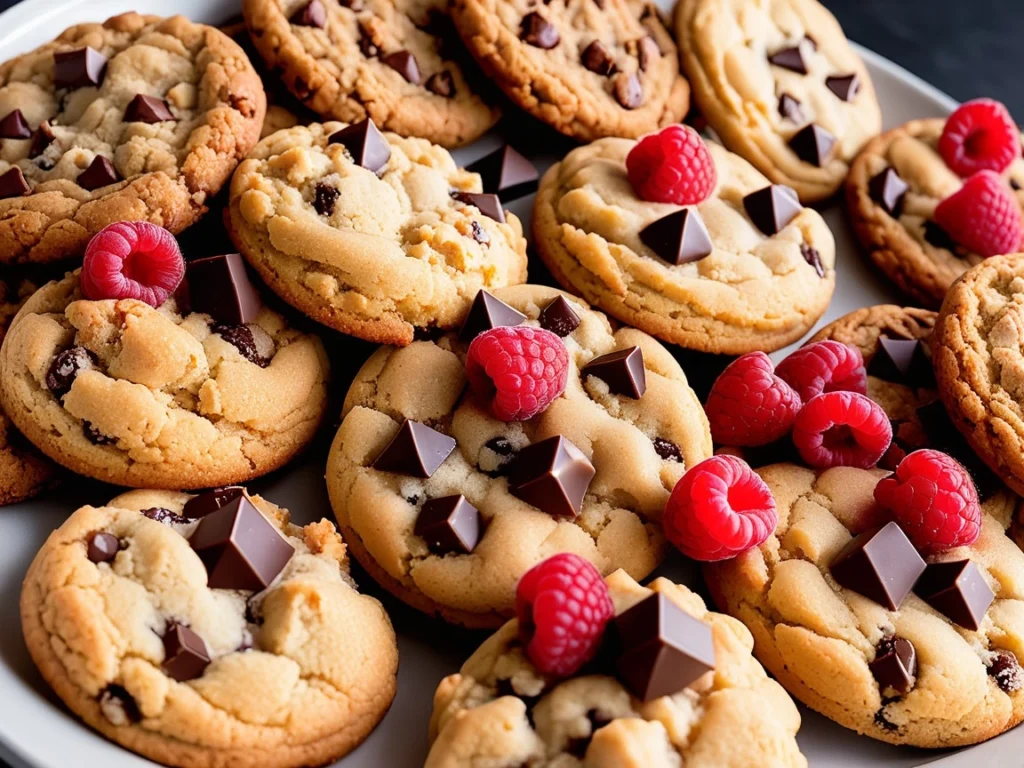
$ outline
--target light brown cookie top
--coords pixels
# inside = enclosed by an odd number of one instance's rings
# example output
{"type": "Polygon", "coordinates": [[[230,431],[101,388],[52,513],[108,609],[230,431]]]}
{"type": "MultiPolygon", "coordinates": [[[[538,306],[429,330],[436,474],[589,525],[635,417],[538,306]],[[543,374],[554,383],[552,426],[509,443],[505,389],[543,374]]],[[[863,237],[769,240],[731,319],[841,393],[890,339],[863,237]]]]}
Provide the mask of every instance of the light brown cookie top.
{"type": "Polygon", "coordinates": [[[243,13],[255,45],[272,71],[280,71],[282,79],[300,101],[325,119],[356,122],[369,117],[384,130],[411,137],[421,137],[450,148],[469,143],[485,133],[496,121],[499,113],[472,90],[451,46],[452,34],[444,1],[434,0],[244,0],[243,13]]]}
{"type": "MultiPolygon", "coordinates": [[[[872,260],[899,289],[926,306],[937,309],[953,282],[970,267],[981,262],[984,258],[956,244],[932,221],[936,207],[941,201],[961,188],[963,180],[947,166],[936,150],[945,122],[942,118],[913,121],[877,137],[867,144],[852,165],[846,187],[847,210],[858,238],[872,260]],[[886,202],[880,191],[886,170],[891,168],[908,187],[902,196],[889,198],[895,207],[886,202]]],[[[1019,202],[1024,206],[1024,159],[1017,157],[1006,174],[1019,202]]]]}
{"type": "Polygon", "coordinates": [[[189,544],[210,539],[208,528],[233,510],[230,505],[199,520],[186,518],[190,496],[175,492],[137,491],[121,495],[102,508],[82,507],[52,534],[29,568],[21,593],[21,616],[26,645],[45,680],[75,714],[112,741],[165,765],[254,766],[281,768],[326,764],[340,757],[362,742],[391,705],[396,685],[397,647],[390,621],[378,601],[359,594],[351,578],[345,546],[327,519],[302,527],[291,524],[287,512],[256,496],[245,519],[253,539],[271,543],[277,559],[263,560],[267,584],[231,580],[242,572],[207,547],[200,553],[189,544]],[[172,641],[180,634],[190,641],[182,652],[172,641]]]}
{"type": "MultiPolygon", "coordinates": [[[[382,348],[361,368],[346,398],[343,421],[330,452],[327,473],[328,489],[338,522],[355,557],[382,585],[414,607],[470,627],[497,627],[513,614],[516,584],[526,570],[554,553],[570,551],[594,563],[604,575],[621,567],[635,578],[644,578],[662,561],[666,548],[659,521],[668,495],[685,470],[712,454],[708,422],[678,363],[656,340],[630,327],[613,332],[605,316],[564,295],[580,323],[564,340],[570,361],[566,391],[543,412],[526,422],[500,422],[467,386],[464,364],[468,345],[455,334],[401,348],[382,348]],[[561,434],[596,468],[576,517],[556,516],[512,495],[508,477],[521,450],[561,434]],[[455,449],[428,479],[375,469],[373,465],[407,418],[453,437],[455,449]],[[434,550],[414,529],[425,502],[462,493],[479,511],[481,535],[468,554],[434,550]],[[641,349],[647,389],[639,399],[612,393],[603,379],[579,373],[588,362],[604,354],[637,346],[641,349]]],[[[527,285],[496,290],[495,296],[526,316],[525,324],[537,327],[541,312],[563,293],[550,288],[527,285]]]]}
{"type": "Polygon", "coordinates": [[[80,256],[91,236],[117,220],[147,220],[177,233],[194,223],[205,211],[207,200],[221,189],[236,166],[257,141],[265,112],[265,98],[260,80],[242,50],[221,32],[178,16],[166,19],[129,13],[100,24],[74,25],[54,41],[0,65],[0,111],[2,143],[0,156],[0,263],[45,262],[80,256]]]}
{"type": "Polygon", "coordinates": [[[829,305],[835,282],[835,246],[833,236],[819,213],[809,208],[800,209],[774,236],[761,231],[745,210],[744,198],[769,186],[768,180],[743,159],[714,144],[707,145],[717,169],[717,186],[708,199],[691,209],[700,215],[714,248],[709,255],[679,264],[669,263],[642,241],[641,231],[650,224],[681,209],[676,205],[646,202],[638,197],[627,178],[625,159],[636,142],[624,139],[604,139],[574,150],[545,174],[534,207],[534,234],[538,252],[559,282],[615,317],[669,342],[700,351],[739,355],[754,350],[771,351],[790,344],[808,331],[829,305]]]}
{"type": "Polygon", "coordinates": [[[457,673],[442,680],[436,692],[431,727],[432,746],[425,768],[467,768],[478,765],[585,766],[592,768],[738,768],[754,765],[807,766],[795,740],[801,718],[791,699],[751,656],[752,638],[742,624],[729,616],[708,611],[698,595],[661,577],[644,588],[621,570],[605,578],[618,615],[654,593],[660,593],[682,610],[711,627],[716,667],[681,692],[644,703],[632,696],[614,677],[597,670],[560,681],[545,677],[527,660],[518,637],[518,623],[513,619],[483,643],[457,673]]]}
{"type": "Polygon", "coordinates": [[[337,330],[379,343],[410,344],[417,329],[452,328],[462,319],[478,291],[524,282],[527,268],[526,244],[518,218],[496,207],[500,222],[479,207],[487,204],[459,194],[482,190],[479,175],[459,169],[447,151],[422,139],[406,139],[391,133],[383,135],[387,163],[367,162],[373,170],[358,164],[344,144],[329,140],[346,126],[331,122],[290,129],[264,139],[238,169],[231,186],[230,227],[233,241],[272,289],[303,313],[337,330]]]}
{"type": "Polygon", "coordinates": [[[844,726],[885,742],[933,748],[968,745],[993,737],[1024,720],[1024,672],[1016,660],[1024,657],[1024,554],[1004,533],[1009,520],[998,520],[985,510],[977,543],[927,558],[928,562],[970,560],[995,596],[977,631],[956,624],[912,592],[895,611],[836,583],[829,565],[856,534],[873,527],[879,520],[872,492],[883,471],[840,467],[818,473],[788,463],[758,470],[775,497],[780,521],[774,534],[760,546],[732,560],[706,566],[705,576],[717,606],[743,622],[754,636],[754,654],[794,697],[844,726]],[[895,676],[870,667],[896,638],[910,642],[916,652],[916,670],[908,693],[889,687],[895,676]]]}
{"type": "Polygon", "coordinates": [[[681,0],[676,9],[675,25],[684,70],[690,80],[698,108],[728,148],[747,159],[774,182],[792,186],[805,203],[827,199],[839,189],[853,159],[867,141],[881,130],[881,113],[867,69],[851,47],[835,18],[816,0],[768,0],[754,4],[745,0],[681,0]]]}
{"type": "Polygon", "coordinates": [[[636,137],[681,120],[689,109],[689,87],[680,74],[676,47],[655,6],[635,0],[552,0],[541,5],[528,0],[456,0],[450,9],[460,36],[483,69],[515,104],[568,136],[587,142],[606,136],[636,137]]]}
{"type": "Polygon", "coordinates": [[[264,307],[254,323],[244,326],[224,326],[199,313],[179,315],[173,297],[158,310],[136,300],[83,301],[77,272],[34,293],[10,329],[0,353],[0,399],[11,420],[39,448],[57,462],[81,474],[128,487],[203,488],[251,479],[284,465],[311,440],[326,408],[327,358],[319,338],[289,328],[281,316],[264,307]]]}

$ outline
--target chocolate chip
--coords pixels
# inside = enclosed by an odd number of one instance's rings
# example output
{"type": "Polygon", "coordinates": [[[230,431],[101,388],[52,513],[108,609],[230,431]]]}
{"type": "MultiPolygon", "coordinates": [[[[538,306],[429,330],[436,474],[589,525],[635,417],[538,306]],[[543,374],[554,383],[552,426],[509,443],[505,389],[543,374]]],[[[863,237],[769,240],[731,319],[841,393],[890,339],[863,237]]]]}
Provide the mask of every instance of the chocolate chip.
{"type": "Polygon", "coordinates": [[[86,438],[94,445],[103,446],[111,445],[117,443],[117,439],[104,434],[91,423],[87,421],[83,421],[83,432],[86,438]]]}
{"type": "Polygon", "coordinates": [[[924,239],[935,248],[948,251],[955,255],[959,255],[959,249],[957,244],[953,239],[942,227],[932,220],[926,220],[923,225],[924,231],[924,239]]]}
{"type": "Polygon", "coordinates": [[[165,100],[139,93],[135,96],[126,109],[124,115],[125,122],[140,122],[151,124],[167,121],[175,121],[176,119],[171,112],[168,104],[165,100]]]}
{"type": "Polygon", "coordinates": [[[49,390],[59,399],[69,392],[75,379],[81,372],[94,369],[97,363],[97,359],[93,353],[81,346],[75,346],[63,351],[56,356],[50,367],[46,376],[46,384],[49,390]]]}
{"type": "Polygon", "coordinates": [[[868,374],[880,379],[914,388],[933,388],[935,384],[934,373],[923,342],[917,339],[891,339],[883,336],[879,338],[877,350],[869,362],[867,369],[868,374]]]}
{"type": "Polygon", "coordinates": [[[917,667],[916,649],[910,641],[904,638],[893,636],[886,636],[877,646],[875,659],[869,663],[869,667],[883,695],[904,695],[910,692],[916,683],[917,667]]]}
{"type": "Polygon", "coordinates": [[[643,102],[643,90],[639,79],[636,73],[622,73],[616,79],[613,87],[613,91],[616,101],[624,108],[630,110],[635,109],[641,106],[643,102]]]}
{"type": "Polygon", "coordinates": [[[539,173],[531,161],[508,144],[468,166],[466,170],[480,175],[485,193],[498,195],[501,200],[506,202],[533,193],[538,187],[539,173]]]}
{"type": "Polygon", "coordinates": [[[2,175],[0,175],[0,199],[5,199],[23,196],[30,193],[31,189],[20,167],[14,166],[2,175]]]}
{"type": "Polygon", "coordinates": [[[405,50],[401,50],[381,57],[382,62],[396,71],[408,82],[417,85],[421,83],[421,76],[417,60],[413,54],[405,50]]]}
{"type": "Polygon", "coordinates": [[[770,236],[776,234],[788,225],[801,211],[802,207],[794,190],[786,185],[773,184],[746,195],[743,199],[744,208],[752,221],[763,233],[770,236]]]}
{"type": "Polygon", "coordinates": [[[884,526],[862,533],[847,544],[833,560],[830,566],[831,575],[840,586],[862,595],[891,610],[897,610],[927,566],[897,523],[890,522],[884,526]]]}
{"type": "Polygon", "coordinates": [[[807,263],[813,267],[820,278],[824,278],[826,273],[818,250],[805,243],[801,243],[800,248],[801,254],[807,263]]]}
{"type": "Polygon", "coordinates": [[[897,218],[901,215],[909,185],[898,174],[894,168],[887,167],[869,181],[869,192],[871,199],[880,205],[890,216],[897,218]]]}
{"type": "Polygon", "coordinates": [[[226,325],[218,323],[212,327],[212,332],[218,334],[227,342],[236,348],[244,358],[262,368],[270,366],[270,359],[261,355],[257,348],[253,332],[247,325],[226,325]]]}
{"type": "Polygon", "coordinates": [[[302,26],[321,28],[325,27],[327,18],[326,9],[321,0],[312,0],[294,13],[290,19],[291,24],[302,26]]]}
{"type": "Polygon", "coordinates": [[[494,194],[485,194],[477,193],[461,192],[457,194],[456,199],[464,204],[473,206],[479,209],[481,213],[500,223],[505,223],[506,220],[500,198],[494,194]]]}
{"type": "Polygon", "coordinates": [[[167,525],[184,525],[190,522],[187,518],[176,514],[166,508],[158,507],[153,507],[141,511],[141,514],[145,517],[156,522],[167,525]]]}
{"type": "Polygon", "coordinates": [[[359,44],[362,54],[367,58],[374,58],[378,56],[380,52],[378,44],[373,40],[371,31],[362,26],[360,28],[360,37],[359,44]]]}
{"type": "Polygon", "coordinates": [[[509,489],[513,495],[555,517],[575,518],[579,514],[586,491],[595,474],[594,467],[584,454],[570,441],[561,434],[527,447],[520,451],[511,467],[509,489]]]}
{"type": "Polygon", "coordinates": [[[379,173],[387,163],[391,155],[390,147],[386,139],[377,128],[371,119],[368,118],[360,122],[349,126],[331,135],[328,140],[328,144],[343,144],[352,159],[357,165],[374,173],[379,173]]]}
{"type": "Polygon", "coordinates": [[[666,439],[657,437],[652,441],[656,452],[663,460],[683,463],[683,458],[680,449],[676,444],[666,439]]]}
{"type": "Polygon", "coordinates": [[[616,71],[616,67],[613,57],[605,45],[599,40],[594,40],[584,49],[581,55],[581,62],[586,69],[601,76],[609,76],[616,71]]]}
{"type": "Polygon", "coordinates": [[[54,141],[56,137],[50,125],[49,121],[43,121],[32,136],[32,140],[30,144],[28,158],[33,159],[41,155],[50,144],[54,141]]]}
{"type": "Polygon", "coordinates": [[[528,44],[543,49],[552,49],[560,43],[560,36],[555,26],[534,10],[523,17],[520,33],[520,38],[528,44]]]}
{"type": "Polygon", "coordinates": [[[1015,654],[1007,650],[997,650],[994,657],[987,667],[987,674],[993,678],[1001,690],[1007,693],[1013,693],[1021,690],[1024,685],[1024,674],[1015,654]]]}
{"type": "Polygon", "coordinates": [[[771,64],[805,75],[809,72],[800,46],[796,46],[781,50],[769,56],[768,60],[771,64]]]}
{"type": "Polygon", "coordinates": [[[800,101],[787,93],[784,93],[779,97],[778,110],[781,116],[798,125],[802,125],[806,120],[806,116],[804,112],[800,101]]]}
{"type": "Polygon", "coordinates": [[[486,245],[490,243],[490,237],[477,221],[471,221],[471,230],[474,240],[479,243],[486,245]]]}
{"type": "Polygon", "coordinates": [[[240,486],[222,486],[197,495],[186,502],[183,508],[182,515],[186,520],[192,520],[201,519],[219,510],[245,493],[245,489],[240,486]]]}
{"type": "Polygon", "coordinates": [[[836,138],[832,133],[815,123],[811,123],[800,130],[790,139],[789,146],[802,161],[820,168],[825,165],[836,143],[836,138]]]}
{"type": "Polygon", "coordinates": [[[969,558],[957,561],[929,564],[914,587],[914,592],[933,608],[957,624],[973,631],[977,631],[995,595],[976,566],[969,558]]]}
{"type": "Polygon", "coordinates": [[[379,471],[390,472],[424,478],[430,478],[434,473],[455,449],[456,443],[454,439],[423,424],[406,419],[394,437],[375,460],[372,466],[379,471]]]}
{"type": "Polygon", "coordinates": [[[655,62],[659,60],[662,54],[660,47],[656,41],[652,36],[648,35],[639,40],[637,47],[637,53],[640,70],[646,72],[655,62]]]}
{"type": "Polygon", "coordinates": [[[431,75],[426,82],[426,88],[436,95],[446,98],[452,98],[455,92],[455,85],[453,76],[448,70],[442,70],[431,75]]]}
{"type": "Polygon", "coordinates": [[[20,109],[15,109],[0,120],[0,138],[7,139],[25,139],[31,137],[32,131],[20,109]]]}
{"type": "Polygon", "coordinates": [[[91,191],[114,184],[121,180],[115,167],[109,159],[101,155],[97,155],[86,169],[77,177],[77,184],[84,189],[91,191]]]}
{"type": "Polygon", "coordinates": [[[565,297],[560,294],[542,310],[538,319],[541,327],[554,333],[558,336],[563,338],[568,336],[578,328],[581,322],[579,317],[565,297]]]}
{"type": "Polygon", "coordinates": [[[211,660],[209,651],[204,640],[190,628],[180,624],[172,624],[167,630],[163,637],[165,652],[165,658],[161,666],[167,675],[178,682],[184,682],[201,677],[211,660]]]}
{"type": "Polygon", "coordinates": [[[845,102],[850,102],[855,98],[860,89],[860,81],[857,74],[849,74],[847,75],[827,77],[825,81],[826,86],[840,99],[845,102]]]}
{"type": "Polygon", "coordinates": [[[683,208],[656,220],[642,229],[639,234],[641,241],[657,255],[670,264],[679,265],[697,261],[713,253],[713,244],[701,216],[695,208],[683,208]]]}
{"type": "Polygon", "coordinates": [[[456,553],[467,554],[473,551],[481,536],[482,522],[479,511],[462,495],[453,495],[427,501],[423,506],[415,522],[414,534],[424,539],[432,550],[439,553],[456,553]]]}
{"type": "Polygon", "coordinates": [[[477,294],[460,331],[459,340],[465,343],[469,343],[478,335],[483,332],[498,327],[508,327],[517,326],[525,322],[526,316],[484,290],[480,290],[477,294]]]}
{"type": "Polygon", "coordinates": [[[54,53],[54,87],[58,89],[65,88],[75,89],[90,86],[99,86],[102,82],[106,72],[107,58],[91,47],[85,47],[76,50],[54,53]]]}
{"type": "Polygon", "coordinates": [[[256,288],[249,279],[243,259],[238,253],[232,253],[193,260],[186,266],[186,277],[188,288],[188,303],[192,311],[209,315],[219,322],[228,325],[245,325],[255,321],[262,307],[262,301],[256,288]]]}
{"type": "Polygon", "coordinates": [[[100,711],[111,724],[118,727],[141,721],[141,714],[134,699],[123,686],[115,684],[110,684],[100,693],[99,700],[100,711]]]}
{"type": "Polygon", "coordinates": [[[324,216],[331,216],[334,210],[337,200],[340,195],[340,191],[335,187],[320,181],[314,189],[314,196],[313,205],[318,214],[324,216]]]}
{"type": "Polygon", "coordinates": [[[118,538],[109,533],[103,532],[97,532],[92,535],[88,541],[87,552],[88,559],[92,562],[97,564],[112,561],[116,556],[120,549],[120,543],[118,538]]]}
{"type": "Polygon", "coordinates": [[[642,351],[637,345],[598,357],[585,365],[581,372],[581,377],[595,376],[606,383],[611,394],[625,396],[634,399],[640,399],[646,390],[646,374],[642,351]]]}
{"type": "Polygon", "coordinates": [[[513,456],[516,452],[514,445],[510,441],[503,437],[498,436],[490,439],[484,446],[500,456],[508,457],[513,456]]]}

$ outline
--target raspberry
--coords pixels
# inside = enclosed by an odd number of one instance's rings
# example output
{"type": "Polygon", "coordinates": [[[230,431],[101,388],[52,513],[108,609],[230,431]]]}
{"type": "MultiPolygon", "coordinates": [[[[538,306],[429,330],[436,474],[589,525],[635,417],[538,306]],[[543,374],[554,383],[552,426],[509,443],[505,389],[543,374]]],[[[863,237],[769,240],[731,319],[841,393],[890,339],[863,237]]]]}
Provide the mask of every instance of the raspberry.
{"type": "Polygon", "coordinates": [[[993,171],[983,170],[970,177],[960,190],[941,201],[935,209],[934,220],[955,242],[984,257],[1011,253],[1017,250],[1024,234],[1020,205],[1002,177],[993,171]]]}
{"type": "Polygon", "coordinates": [[[595,566],[577,555],[562,553],[551,557],[528,570],[519,581],[516,592],[516,609],[520,635],[530,661],[544,674],[556,677],[566,677],[575,673],[595,655],[600,645],[606,624],[614,614],[614,607],[607,587],[595,566]]]}
{"type": "Polygon", "coordinates": [[[136,299],[158,308],[177,287],[184,276],[185,266],[178,244],[169,231],[150,223],[139,221],[124,221],[109,225],[94,236],[86,248],[81,274],[81,289],[86,298],[94,300],[113,299],[136,299]]]}
{"type": "Polygon", "coordinates": [[[760,446],[774,441],[789,433],[801,405],[800,397],[788,384],[773,373],[773,365],[769,357],[762,352],[752,352],[738,358],[728,365],[712,386],[705,408],[715,443],[736,446],[760,446]]]}
{"type": "Polygon", "coordinates": [[[833,340],[826,340],[808,345],[792,353],[776,366],[775,373],[792,387],[804,402],[823,392],[848,391],[866,394],[867,390],[866,372],[862,356],[858,348],[833,340]]]}
{"type": "Polygon", "coordinates": [[[858,393],[838,391],[817,395],[806,403],[797,416],[793,428],[793,441],[802,459],[812,467],[825,468],[840,466],[852,466],[866,469],[875,466],[887,450],[892,440],[892,429],[890,421],[881,407],[865,396],[858,393]]]}
{"type": "Polygon", "coordinates": [[[467,361],[467,374],[471,387],[488,402],[494,416],[503,421],[520,421],[529,419],[546,409],[565,390],[568,370],[568,352],[562,340],[552,332],[539,328],[519,326],[494,328],[478,335],[469,346],[467,361]]]}
{"type": "Polygon", "coordinates": [[[666,536],[684,555],[699,561],[715,561],[730,558],[759,545],[775,530],[778,520],[775,502],[765,482],[740,458],[727,455],[717,455],[692,467],[677,483],[668,501],[662,520],[666,536]]]}
{"type": "Polygon", "coordinates": [[[933,553],[973,544],[980,535],[981,511],[978,495],[973,481],[964,467],[947,454],[929,449],[911,452],[900,463],[894,474],[879,481],[874,492],[875,500],[887,510],[918,549],[925,553],[933,553]]]}
{"type": "Polygon", "coordinates": [[[626,158],[628,177],[637,195],[647,202],[673,203],[677,205],[695,205],[706,199],[714,189],[716,182],[716,169],[707,147],[697,132],[686,126],[675,124],[643,138],[635,145],[626,158]]]}
{"type": "Polygon", "coordinates": [[[963,177],[967,177],[980,170],[989,170],[1000,173],[1007,169],[1021,151],[1020,134],[1007,108],[1000,102],[986,98],[982,98],[966,102],[950,115],[946,122],[938,144],[938,151],[951,170],[963,177]]]}

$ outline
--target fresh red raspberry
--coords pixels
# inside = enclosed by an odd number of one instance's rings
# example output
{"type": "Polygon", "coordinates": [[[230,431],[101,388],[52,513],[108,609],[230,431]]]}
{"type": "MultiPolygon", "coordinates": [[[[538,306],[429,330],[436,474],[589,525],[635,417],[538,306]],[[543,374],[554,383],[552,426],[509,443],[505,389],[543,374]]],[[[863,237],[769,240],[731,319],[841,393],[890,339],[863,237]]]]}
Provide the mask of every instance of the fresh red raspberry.
{"type": "Polygon", "coordinates": [[[790,430],[801,406],[801,400],[795,391],[773,372],[773,365],[769,357],[762,352],[751,352],[738,358],[728,365],[712,386],[705,407],[715,443],[734,446],[758,446],[770,443],[786,435],[790,430]]]}
{"type": "Polygon", "coordinates": [[[866,469],[874,467],[886,452],[892,440],[892,429],[890,421],[880,406],[862,394],[843,391],[819,394],[806,403],[797,416],[793,428],[793,442],[804,461],[812,467],[825,468],[840,466],[852,466],[866,469]]]}
{"type": "Polygon", "coordinates": [[[867,394],[867,377],[862,355],[857,348],[834,340],[825,340],[802,347],[781,361],[775,370],[776,375],[789,384],[804,402],[823,392],[848,391],[867,394]]]}
{"type": "Polygon", "coordinates": [[[967,177],[981,170],[989,170],[1000,173],[1007,169],[1013,161],[1022,152],[1020,134],[1007,108],[1000,102],[986,98],[980,98],[963,104],[948,117],[938,144],[939,153],[951,170],[963,177],[967,177]]]}
{"type": "Polygon", "coordinates": [[[568,371],[568,352],[562,340],[555,334],[544,329],[524,326],[494,328],[478,335],[469,346],[467,361],[467,374],[471,387],[489,403],[494,416],[503,421],[521,421],[529,419],[546,409],[565,389],[568,371]]]}
{"type": "Polygon", "coordinates": [[[122,221],[107,226],[93,237],[86,248],[81,273],[81,288],[85,297],[93,300],[116,299],[136,299],[155,307],[162,305],[183,279],[185,267],[181,251],[173,235],[165,229],[145,221],[122,221]]]}
{"type": "Polygon", "coordinates": [[[976,173],[966,180],[962,188],[939,203],[935,210],[934,220],[953,240],[973,252],[985,257],[1015,252],[1020,246],[1024,232],[1020,206],[1012,192],[1001,176],[992,171],[984,170],[976,173]]]}
{"type": "Polygon", "coordinates": [[[595,566],[575,554],[563,553],[552,556],[527,571],[519,581],[516,592],[516,609],[520,636],[530,660],[543,674],[555,677],[569,677],[595,656],[600,645],[606,624],[614,614],[614,607],[607,587],[595,566]]]}
{"type": "Polygon", "coordinates": [[[728,455],[716,455],[690,468],[674,487],[662,518],[666,536],[684,555],[699,561],[715,561],[734,557],[751,548],[758,546],[774,531],[778,521],[776,506],[768,486],[741,458],[728,455]]]}
{"type": "Polygon", "coordinates": [[[875,500],[888,511],[918,549],[925,553],[933,553],[973,544],[980,535],[981,509],[975,484],[964,467],[946,453],[923,448],[906,456],[896,469],[895,473],[879,481],[874,492],[875,500]]]}
{"type": "Polygon", "coordinates": [[[678,205],[695,205],[705,200],[714,189],[717,176],[715,166],[707,147],[698,133],[688,126],[673,124],[656,133],[645,136],[632,149],[626,159],[628,177],[637,195],[645,201],[652,202],[672,203],[678,205]]]}

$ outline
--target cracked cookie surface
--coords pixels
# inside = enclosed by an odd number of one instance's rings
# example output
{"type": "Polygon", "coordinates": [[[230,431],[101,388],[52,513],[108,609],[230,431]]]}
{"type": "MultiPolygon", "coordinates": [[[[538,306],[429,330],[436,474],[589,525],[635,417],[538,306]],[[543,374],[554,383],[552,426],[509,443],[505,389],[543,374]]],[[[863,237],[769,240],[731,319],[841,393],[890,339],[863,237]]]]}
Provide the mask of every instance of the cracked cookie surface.
{"type": "Polygon", "coordinates": [[[627,177],[625,161],[635,141],[608,138],[574,150],[544,175],[535,203],[533,228],[538,251],[559,282],[618,319],[672,343],[700,351],[738,355],[754,350],[775,350],[800,338],[828,307],[835,283],[835,241],[819,213],[804,207],[777,235],[767,236],[756,227],[744,210],[743,196],[766,187],[770,182],[747,162],[713,143],[707,144],[717,170],[717,185],[708,199],[694,207],[705,224],[713,246],[711,255],[677,266],[663,260],[641,240],[640,233],[648,224],[681,209],[676,205],[645,202],[636,195],[627,177]],[[806,256],[808,246],[817,256],[823,276],[806,256]]]}
{"type": "Polygon", "coordinates": [[[0,349],[0,400],[15,425],[50,458],[74,471],[104,481],[132,487],[202,488],[249,480],[284,465],[312,439],[326,407],[328,364],[320,339],[289,328],[283,318],[265,307],[249,326],[213,326],[207,314],[179,315],[172,298],[158,310],[135,300],[83,301],[77,272],[42,288],[28,300],[0,349]]]}
{"type": "Polygon", "coordinates": [[[74,25],[54,41],[0,65],[0,118],[20,109],[25,125],[16,138],[5,136],[0,147],[0,174],[19,173],[26,193],[20,194],[15,177],[0,204],[0,263],[45,262],[80,256],[92,234],[118,220],[146,220],[178,233],[195,222],[206,210],[206,203],[228,180],[235,167],[258,140],[266,103],[261,81],[241,48],[218,30],[177,17],[166,19],[129,13],[100,24],[74,25]],[[108,59],[98,85],[56,88],[54,54],[83,50],[88,46],[108,59]],[[126,112],[138,94],[163,100],[174,120],[126,119],[126,112]]]}
{"type": "Polygon", "coordinates": [[[329,763],[362,742],[390,706],[396,687],[397,647],[390,621],[378,601],[358,593],[351,578],[345,545],[326,519],[303,527],[290,524],[287,512],[256,496],[252,501],[295,550],[284,570],[261,592],[208,588],[206,568],[187,540],[197,521],[157,522],[139,511],[180,515],[189,496],[178,492],[132,491],[99,508],[82,507],[49,537],[28,571],[21,593],[21,616],[26,645],[45,680],[75,714],[112,741],[159,762],[179,766],[253,766],[284,768],[329,763]],[[201,675],[182,683],[163,669],[166,656],[161,636],[171,624],[186,625],[203,639],[212,661],[201,675]],[[107,562],[96,563],[88,556],[92,536],[99,532],[115,537],[121,549],[107,562]]]}
{"type": "MultiPolygon", "coordinates": [[[[632,328],[613,331],[605,317],[566,295],[582,323],[565,340],[570,362],[566,391],[542,413],[527,422],[501,422],[492,417],[483,402],[466,387],[465,359],[468,346],[453,334],[401,348],[382,348],[361,368],[346,398],[343,419],[328,460],[327,485],[337,520],[354,556],[383,586],[414,607],[470,627],[497,627],[513,614],[515,590],[520,576],[534,565],[557,552],[572,552],[594,563],[604,575],[621,567],[635,578],[643,578],[660,563],[667,549],[659,521],[670,491],[687,468],[712,455],[708,422],[678,363],[656,340],[632,328]],[[554,517],[511,495],[506,474],[517,451],[555,435],[565,435],[597,469],[576,520],[554,517]],[[461,493],[478,509],[485,526],[479,542],[470,554],[437,555],[413,529],[424,501],[461,493]],[[372,465],[407,417],[453,436],[458,446],[428,480],[373,469],[372,465]],[[634,346],[642,348],[647,390],[639,400],[611,394],[606,383],[592,375],[582,379],[579,370],[594,357],[634,346]]],[[[528,285],[497,290],[494,295],[528,317],[526,324],[536,326],[541,311],[562,293],[550,288],[528,285]]]]}
{"type": "Polygon", "coordinates": [[[337,330],[380,343],[409,344],[417,329],[452,328],[461,320],[477,292],[526,281],[526,243],[519,220],[510,213],[502,224],[451,193],[481,191],[480,176],[458,168],[447,151],[426,141],[384,134],[392,154],[379,175],[356,164],[342,143],[329,143],[330,136],[346,126],[337,122],[285,130],[262,141],[234,175],[230,199],[231,238],[272,289],[305,314],[337,330]]]}
{"type": "Polygon", "coordinates": [[[431,731],[432,746],[425,768],[466,768],[479,765],[524,765],[555,768],[739,768],[754,765],[795,768],[808,765],[795,740],[801,718],[791,699],[751,655],[753,640],[743,624],[728,616],[708,611],[698,595],[661,577],[644,588],[620,570],[605,578],[618,615],[656,591],[663,594],[685,612],[712,627],[716,667],[681,692],[643,703],[630,695],[614,677],[597,671],[557,682],[545,677],[529,662],[519,641],[517,621],[510,621],[482,644],[457,673],[442,680],[435,694],[431,731]]]}
{"type": "Polygon", "coordinates": [[[705,566],[705,576],[717,606],[742,621],[754,636],[754,654],[795,698],[844,726],[883,741],[927,747],[950,747],[977,743],[1011,728],[1024,718],[1024,696],[1019,677],[1000,678],[995,661],[1008,651],[1018,674],[1021,670],[1015,659],[1024,657],[1024,554],[1005,534],[1011,516],[998,519],[984,506],[980,538],[975,544],[928,558],[929,562],[971,559],[996,596],[977,632],[958,626],[911,592],[895,612],[835,583],[828,565],[855,534],[877,525],[879,518],[872,491],[885,471],[843,467],[817,472],[790,464],[777,464],[758,471],[773,493],[780,518],[775,532],[765,543],[733,560],[705,566]],[[917,650],[916,683],[908,693],[895,697],[883,696],[868,664],[875,659],[878,643],[893,635],[910,641],[917,650]]]}
{"type": "Polygon", "coordinates": [[[815,0],[681,0],[676,9],[675,25],[683,66],[692,86],[695,103],[727,147],[745,158],[775,182],[792,186],[804,203],[825,200],[837,191],[848,174],[850,163],[866,142],[881,131],[881,113],[867,69],[851,47],[835,18],[815,0]],[[789,143],[795,135],[812,124],[830,133],[833,141],[821,158],[807,153],[808,162],[789,143]],[[855,74],[858,86],[847,96],[842,79],[855,74]],[[781,59],[788,67],[772,63],[769,58],[781,59]]]}

